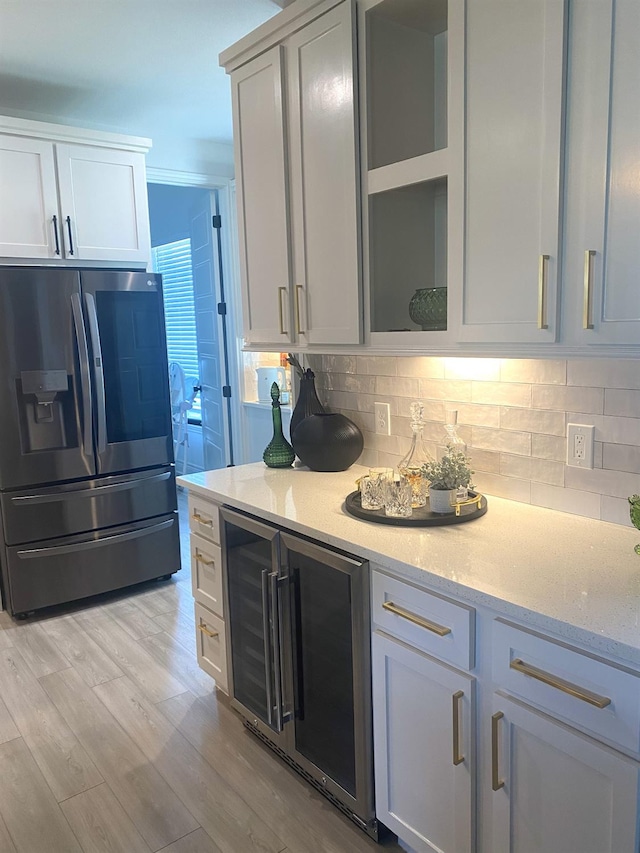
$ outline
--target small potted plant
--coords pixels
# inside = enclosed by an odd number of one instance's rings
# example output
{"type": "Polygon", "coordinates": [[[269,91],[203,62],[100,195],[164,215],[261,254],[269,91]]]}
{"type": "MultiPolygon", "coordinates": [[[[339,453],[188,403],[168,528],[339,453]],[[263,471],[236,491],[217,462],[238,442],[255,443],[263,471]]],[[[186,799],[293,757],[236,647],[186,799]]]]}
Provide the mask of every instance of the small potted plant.
{"type": "Polygon", "coordinates": [[[463,451],[456,449],[453,445],[449,445],[439,461],[430,461],[423,466],[424,476],[429,482],[429,501],[431,511],[437,513],[448,513],[454,511],[458,489],[470,486],[473,472],[470,468],[470,459],[463,451]]]}

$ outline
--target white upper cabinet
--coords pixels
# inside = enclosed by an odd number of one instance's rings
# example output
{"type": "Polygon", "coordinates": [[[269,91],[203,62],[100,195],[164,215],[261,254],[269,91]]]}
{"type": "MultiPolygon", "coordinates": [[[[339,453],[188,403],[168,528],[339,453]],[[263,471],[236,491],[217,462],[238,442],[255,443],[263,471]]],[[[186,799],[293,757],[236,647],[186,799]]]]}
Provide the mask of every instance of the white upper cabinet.
{"type": "Polygon", "coordinates": [[[54,151],[51,143],[27,138],[0,135],[0,257],[17,257],[48,258],[60,256],[60,228],[56,185],[54,151]]]}
{"type": "Polygon", "coordinates": [[[231,74],[234,127],[234,136],[244,331],[247,344],[293,343],[291,307],[291,278],[288,243],[288,215],[283,115],[282,48],[278,45],[231,74]]]}
{"type": "Polygon", "coordinates": [[[363,165],[364,278],[367,284],[365,309],[371,344],[385,348],[427,348],[451,343],[451,291],[458,285],[462,260],[456,223],[462,217],[462,187],[461,124],[458,113],[450,108],[460,96],[461,73],[455,73],[462,60],[461,50],[464,36],[464,5],[462,0],[405,0],[360,0],[359,9],[361,96],[362,111],[361,138],[363,165]]]}
{"type": "Polygon", "coordinates": [[[144,157],[141,153],[100,148],[86,145],[56,145],[56,155],[62,224],[66,257],[78,260],[92,260],[147,261],[149,257],[149,226],[144,157]]]}
{"type": "Polygon", "coordinates": [[[566,0],[475,0],[467,2],[465,41],[465,141],[466,163],[465,188],[465,260],[459,341],[486,343],[510,342],[517,343],[548,342],[557,340],[561,183],[566,0]]]}
{"type": "Polygon", "coordinates": [[[566,338],[575,344],[640,344],[640,62],[638,58],[638,45],[640,38],[640,4],[635,0],[574,0],[571,17],[568,98],[565,241],[566,338]]]}
{"type": "Polygon", "coordinates": [[[69,263],[91,261],[110,261],[144,266],[150,259],[150,241],[144,153],[150,145],[148,140],[89,132],[50,124],[9,118],[0,118],[0,183],[2,202],[0,209],[0,258],[61,260],[69,263]],[[100,141],[104,136],[104,145],[89,143],[100,141]],[[76,138],[79,144],[68,144],[76,138]]]}
{"type": "Polygon", "coordinates": [[[354,91],[354,7],[351,0],[341,2],[300,0],[221,56],[221,61],[231,74],[234,117],[234,134],[245,339],[247,344],[271,347],[359,343],[361,339],[358,184],[354,91]]]}

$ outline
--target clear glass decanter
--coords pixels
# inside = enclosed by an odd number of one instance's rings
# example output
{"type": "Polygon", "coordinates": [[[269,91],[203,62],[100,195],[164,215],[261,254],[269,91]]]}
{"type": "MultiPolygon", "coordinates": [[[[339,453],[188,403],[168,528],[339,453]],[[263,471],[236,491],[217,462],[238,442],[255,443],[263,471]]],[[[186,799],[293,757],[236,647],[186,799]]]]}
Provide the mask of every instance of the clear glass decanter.
{"type": "Polygon", "coordinates": [[[424,403],[420,401],[413,401],[410,407],[411,414],[412,442],[408,452],[398,465],[399,472],[410,481],[412,488],[412,508],[425,506],[427,501],[428,483],[423,471],[423,467],[426,463],[434,461],[431,455],[425,448],[423,439],[424,419],[424,403]]]}
{"type": "MultiPolygon", "coordinates": [[[[441,444],[439,444],[437,449],[439,458],[450,449],[462,452],[467,455],[467,447],[466,443],[459,434],[457,425],[458,411],[454,409],[445,410],[445,434],[441,444]]],[[[468,488],[460,486],[458,490],[457,497],[458,502],[468,499],[468,488]]]]}

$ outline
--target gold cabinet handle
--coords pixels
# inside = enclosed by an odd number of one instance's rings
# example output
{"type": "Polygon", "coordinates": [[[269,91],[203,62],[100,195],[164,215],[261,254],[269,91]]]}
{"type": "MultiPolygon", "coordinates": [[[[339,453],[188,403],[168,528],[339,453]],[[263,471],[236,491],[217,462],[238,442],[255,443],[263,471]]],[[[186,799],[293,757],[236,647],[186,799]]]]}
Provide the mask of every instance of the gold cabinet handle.
{"type": "Polygon", "coordinates": [[[202,624],[198,624],[197,629],[210,638],[215,638],[219,636],[219,632],[215,631],[211,631],[206,625],[202,624]]]}
{"type": "Polygon", "coordinates": [[[195,561],[205,566],[210,567],[215,567],[215,560],[206,560],[198,550],[196,550],[195,555],[195,561]]]}
{"type": "Polygon", "coordinates": [[[443,637],[451,633],[451,629],[433,622],[404,609],[390,601],[382,603],[383,609],[388,611],[436,634],[441,637],[443,637]]]}
{"type": "Polygon", "coordinates": [[[460,714],[461,701],[464,695],[463,691],[456,691],[452,697],[452,713],[453,735],[453,765],[456,766],[460,764],[464,761],[464,755],[461,754],[460,747],[460,727],[461,723],[460,714]]]}
{"type": "Polygon", "coordinates": [[[567,681],[527,663],[520,659],[516,658],[510,662],[510,668],[532,678],[533,678],[600,709],[603,709],[611,704],[611,699],[605,696],[600,695],[567,681]]]}
{"type": "Polygon", "coordinates": [[[499,722],[504,716],[503,712],[496,712],[491,719],[491,744],[492,766],[492,787],[493,791],[497,791],[505,785],[504,780],[499,779],[499,749],[498,745],[499,735],[499,722]]]}
{"type": "Polygon", "coordinates": [[[596,254],[595,250],[586,250],[584,256],[584,283],[583,306],[583,328],[587,330],[595,329],[592,319],[592,294],[593,272],[593,260],[596,254]]]}
{"type": "Polygon", "coordinates": [[[537,325],[540,330],[548,329],[547,316],[547,279],[549,255],[543,254],[539,256],[538,283],[538,318],[537,325]]]}
{"type": "Polygon", "coordinates": [[[306,332],[302,327],[300,313],[300,292],[304,289],[302,285],[296,285],[295,290],[295,298],[296,316],[297,334],[305,334],[306,332]]]}
{"type": "Polygon", "coordinates": [[[207,519],[199,514],[195,509],[192,514],[192,518],[199,523],[207,526],[212,527],[213,525],[213,519],[207,519]]]}
{"type": "Polygon", "coordinates": [[[288,288],[284,287],[278,287],[278,304],[279,316],[280,334],[285,335],[289,333],[285,327],[285,323],[283,307],[283,294],[286,294],[288,288]]]}

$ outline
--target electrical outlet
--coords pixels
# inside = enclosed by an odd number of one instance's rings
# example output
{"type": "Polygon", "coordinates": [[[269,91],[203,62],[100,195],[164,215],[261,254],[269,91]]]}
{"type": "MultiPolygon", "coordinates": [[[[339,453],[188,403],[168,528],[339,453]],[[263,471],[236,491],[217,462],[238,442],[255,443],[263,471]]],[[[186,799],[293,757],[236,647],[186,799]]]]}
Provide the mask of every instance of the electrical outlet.
{"type": "Polygon", "coordinates": [[[391,435],[390,424],[390,403],[374,402],[375,433],[385,435],[391,435]]]}
{"type": "Polygon", "coordinates": [[[586,468],[593,468],[594,446],[594,439],[595,427],[590,425],[567,424],[567,465],[575,467],[586,468]]]}

